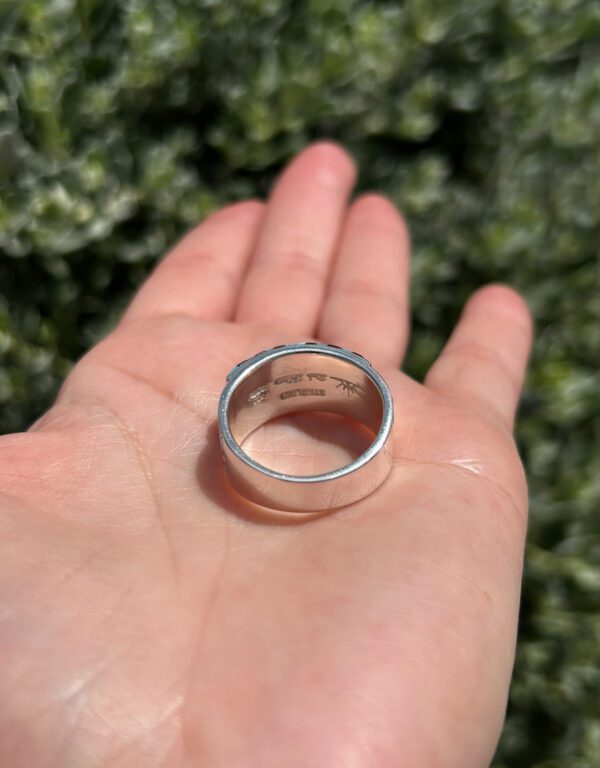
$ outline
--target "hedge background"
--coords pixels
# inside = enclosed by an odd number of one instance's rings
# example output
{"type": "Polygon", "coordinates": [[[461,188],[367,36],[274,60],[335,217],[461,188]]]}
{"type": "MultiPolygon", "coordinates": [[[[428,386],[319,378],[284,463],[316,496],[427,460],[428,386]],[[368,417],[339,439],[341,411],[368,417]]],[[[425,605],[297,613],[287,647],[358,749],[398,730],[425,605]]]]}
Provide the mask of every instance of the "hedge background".
{"type": "Polygon", "coordinates": [[[600,418],[599,358],[600,340],[600,3],[588,0],[417,0],[368,2],[353,0],[0,0],[0,432],[22,429],[46,407],[73,360],[107,330],[155,259],[186,229],[223,202],[264,192],[280,166],[313,137],[337,137],[355,153],[362,168],[361,187],[381,190],[399,202],[411,225],[415,243],[413,275],[414,333],[407,369],[420,377],[446,337],[467,294],[486,280],[507,280],[525,292],[537,320],[537,342],[517,432],[531,483],[532,513],[518,658],[507,723],[496,764],[501,768],[586,768],[600,765],[600,418]]]}

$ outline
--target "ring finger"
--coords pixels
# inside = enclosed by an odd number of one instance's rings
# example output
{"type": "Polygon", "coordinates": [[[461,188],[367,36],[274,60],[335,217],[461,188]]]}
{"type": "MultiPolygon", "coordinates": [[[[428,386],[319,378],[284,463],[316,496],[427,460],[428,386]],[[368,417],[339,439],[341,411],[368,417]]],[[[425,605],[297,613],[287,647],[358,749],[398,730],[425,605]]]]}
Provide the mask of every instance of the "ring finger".
{"type": "Polygon", "coordinates": [[[357,200],[350,209],[340,244],[339,253],[321,319],[318,336],[324,341],[347,347],[364,355],[374,363],[397,366],[401,362],[408,337],[408,280],[409,236],[403,220],[393,204],[380,195],[368,194],[357,200]]]}

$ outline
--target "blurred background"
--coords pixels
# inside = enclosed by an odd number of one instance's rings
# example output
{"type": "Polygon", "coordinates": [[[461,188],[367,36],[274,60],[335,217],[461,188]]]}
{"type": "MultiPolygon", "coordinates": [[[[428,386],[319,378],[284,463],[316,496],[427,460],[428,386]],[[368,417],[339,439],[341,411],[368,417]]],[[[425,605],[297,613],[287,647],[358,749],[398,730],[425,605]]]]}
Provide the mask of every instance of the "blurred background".
{"type": "Polygon", "coordinates": [[[250,195],[264,195],[281,165],[314,137],[341,140],[356,156],[361,168],[360,189],[378,189],[397,201],[408,219],[414,238],[413,287],[414,331],[406,370],[420,378],[444,341],[467,295],[484,281],[508,281],[524,293],[536,317],[537,339],[517,433],[530,478],[532,508],[518,657],[507,722],[495,765],[499,768],[592,768],[600,765],[600,256],[600,3],[592,0],[135,0],[0,0],[0,433],[23,429],[46,408],[74,360],[108,331],[140,280],[177,237],[221,204],[250,195]]]}

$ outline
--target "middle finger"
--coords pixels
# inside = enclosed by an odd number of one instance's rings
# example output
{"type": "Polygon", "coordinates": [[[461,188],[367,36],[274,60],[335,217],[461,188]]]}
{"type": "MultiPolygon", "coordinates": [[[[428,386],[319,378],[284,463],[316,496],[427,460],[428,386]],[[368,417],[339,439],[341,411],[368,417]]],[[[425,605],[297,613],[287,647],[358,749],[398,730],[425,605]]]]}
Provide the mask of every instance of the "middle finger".
{"type": "Polygon", "coordinates": [[[344,219],[347,201],[355,180],[355,169],[351,158],[337,145],[324,142],[313,145],[301,153],[286,169],[274,188],[265,216],[264,222],[239,300],[236,319],[241,322],[265,322],[282,325],[306,336],[314,334],[337,241],[344,219]]]}

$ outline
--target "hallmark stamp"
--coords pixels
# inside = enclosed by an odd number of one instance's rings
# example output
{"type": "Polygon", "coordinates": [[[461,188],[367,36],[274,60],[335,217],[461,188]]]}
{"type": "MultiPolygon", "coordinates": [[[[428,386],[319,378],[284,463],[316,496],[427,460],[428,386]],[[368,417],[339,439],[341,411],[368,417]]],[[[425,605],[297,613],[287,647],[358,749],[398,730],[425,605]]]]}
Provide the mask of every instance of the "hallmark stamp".
{"type": "Polygon", "coordinates": [[[280,394],[280,399],[285,400],[294,397],[319,396],[325,396],[326,394],[325,390],[321,389],[309,388],[303,388],[301,389],[294,389],[285,391],[280,394]]]}

